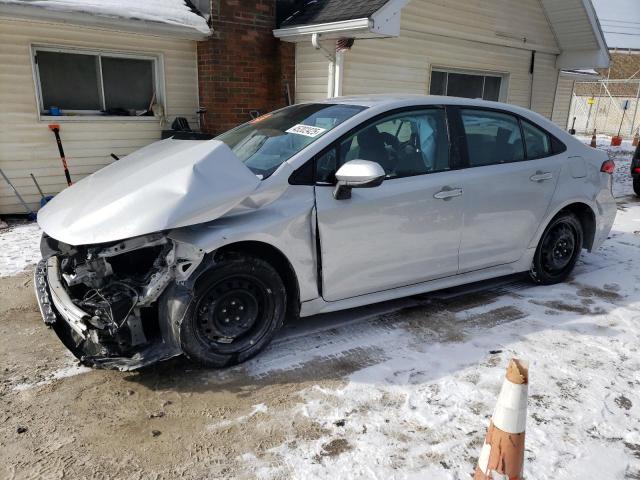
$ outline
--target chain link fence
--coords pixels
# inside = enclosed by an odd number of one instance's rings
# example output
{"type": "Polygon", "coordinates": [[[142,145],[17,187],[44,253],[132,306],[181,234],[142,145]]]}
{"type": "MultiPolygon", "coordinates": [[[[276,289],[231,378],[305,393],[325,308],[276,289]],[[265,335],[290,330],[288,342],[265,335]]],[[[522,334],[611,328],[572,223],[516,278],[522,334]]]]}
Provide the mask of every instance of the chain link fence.
{"type": "Polygon", "coordinates": [[[599,134],[633,136],[640,127],[640,79],[631,79],[629,80],[605,80],[576,82],[571,103],[569,119],[569,128],[573,123],[575,117],[575,128],[578,133],[591,134],[595,128],[599,134]]]}

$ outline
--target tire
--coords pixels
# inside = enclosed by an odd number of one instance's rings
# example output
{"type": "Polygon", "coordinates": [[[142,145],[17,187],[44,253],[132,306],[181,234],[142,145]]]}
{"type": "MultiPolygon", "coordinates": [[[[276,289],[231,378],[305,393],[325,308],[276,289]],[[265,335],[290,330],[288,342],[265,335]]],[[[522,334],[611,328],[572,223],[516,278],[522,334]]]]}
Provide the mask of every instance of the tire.
{"type": "Polygon", "coordinates": [[[286,312],[287,296],[283,281],[277,272],[269,263],[256,258],[244,256],[227,256],[202,275],[195,286],[193,298],[188,308],[180,329],[180,338],[181,348],[188,358],[208,367],[219,368],[230,366],[243,362],[255,355],[267,346],[283,323],[286,312]]]}
{"type": "Polygon", "coordinates": [[[633,189],[636,195],[639,196],[640,196],[640,177],[636,177],[634,178],[633,179],[633,189]]]}
{"type": "Polygon", "coordinates": [[[536,250],[530,274],[534,282],[543,285],[551,285],[563,282],[573,270],[582,250],[583,240],[583,231],[581,223],[573,213],[561,213],[552,220],[545,230],[536,250]]]}

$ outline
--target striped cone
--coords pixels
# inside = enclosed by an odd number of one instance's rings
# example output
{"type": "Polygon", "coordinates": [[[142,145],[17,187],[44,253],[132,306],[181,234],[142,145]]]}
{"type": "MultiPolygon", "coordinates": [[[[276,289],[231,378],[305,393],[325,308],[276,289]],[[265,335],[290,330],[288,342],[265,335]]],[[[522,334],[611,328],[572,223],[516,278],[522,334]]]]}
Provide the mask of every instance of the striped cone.
{"type": "Polygon", "coordinates": [[[473,480],[521,480],[524,461],[526,413],[528,390],[528,364],[519,360],[512,359],[508,366],[505,380],[501,389],[496,406],[478,462],[473,480]]]}

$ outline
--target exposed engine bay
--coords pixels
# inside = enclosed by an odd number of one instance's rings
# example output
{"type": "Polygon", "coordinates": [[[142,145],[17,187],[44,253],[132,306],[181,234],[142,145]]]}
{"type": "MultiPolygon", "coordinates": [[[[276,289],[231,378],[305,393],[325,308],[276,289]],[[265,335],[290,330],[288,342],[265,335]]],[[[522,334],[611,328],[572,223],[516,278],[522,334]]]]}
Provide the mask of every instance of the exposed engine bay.
{"type": "Polygon", "coordinates": [[[141,365],[180,354],[180,350],[173,340],[168,318],[160,318],[160,298],[170,285],[182,286],[203,261],[204,252],[192,246],[172,241],[163,234],[153,234],[109,244],[72,247],[44,235],[41,246],[43,259],[36,272],[36,286],[45,322],[53,327],[66,345],[84,364],[123,369],[137,368],[141,365]]]}

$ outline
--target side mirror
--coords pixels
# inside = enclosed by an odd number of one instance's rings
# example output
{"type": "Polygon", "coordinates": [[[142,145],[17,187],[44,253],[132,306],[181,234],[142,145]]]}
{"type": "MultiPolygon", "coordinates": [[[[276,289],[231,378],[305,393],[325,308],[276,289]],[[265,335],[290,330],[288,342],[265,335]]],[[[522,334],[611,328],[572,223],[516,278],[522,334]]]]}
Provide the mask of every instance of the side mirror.
{"type": "Polygon", "coordinates": [[[364,160],[353,160],[346,163],[337,171],[336,176],[338,182],[334,192],[334,197],[337,201],[351,198],[351,188],[372,188],[381,185],[385,178],[386,174],[382,166],[375,162],[364,160]]]}

